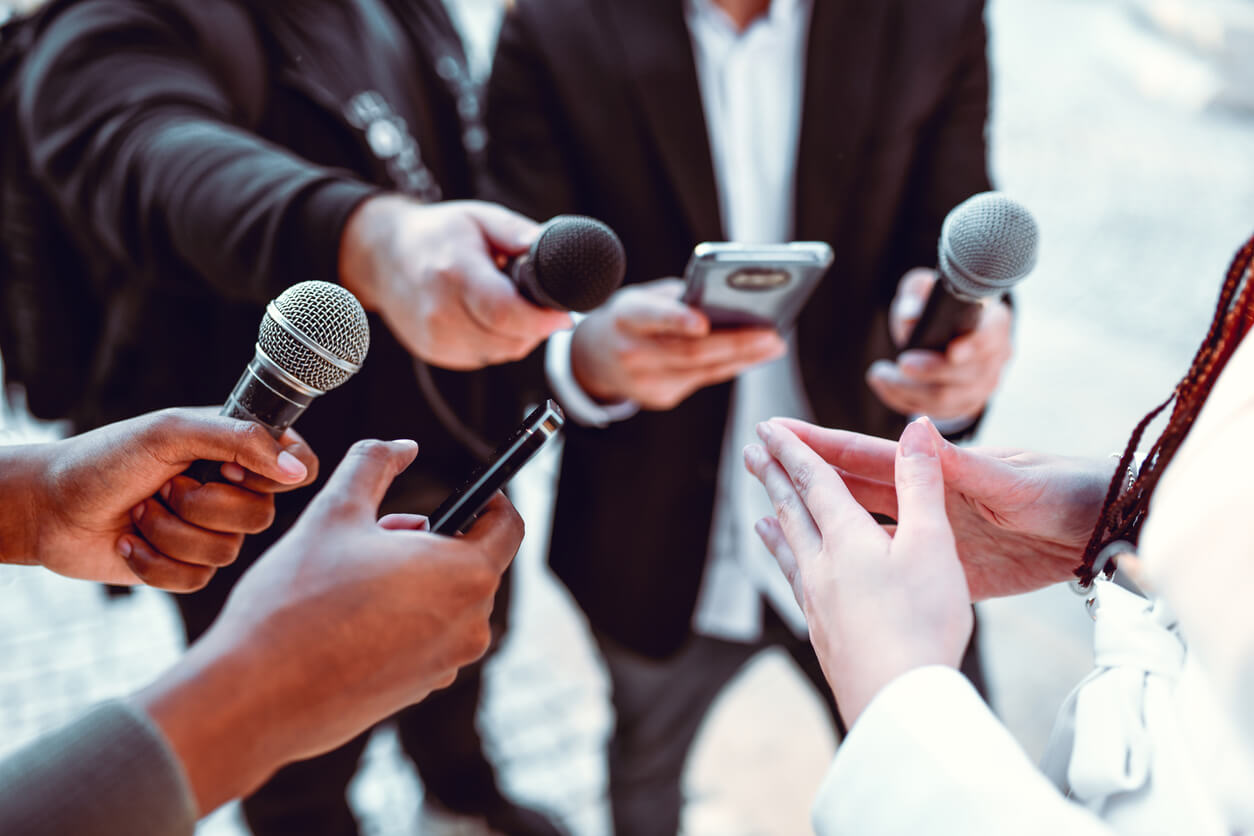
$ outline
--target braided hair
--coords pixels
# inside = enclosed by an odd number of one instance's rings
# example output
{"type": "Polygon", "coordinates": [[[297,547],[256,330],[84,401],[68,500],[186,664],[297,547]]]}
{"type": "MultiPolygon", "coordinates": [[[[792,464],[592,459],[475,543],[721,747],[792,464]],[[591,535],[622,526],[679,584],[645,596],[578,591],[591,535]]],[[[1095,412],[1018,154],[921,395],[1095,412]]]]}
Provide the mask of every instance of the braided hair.
{"type": "MultiPolygon", "coordinates": [[[[1095,528],[1086,547],[1082,564],[1074,570],[1080,584],[1087,585],[1094,579],[1096,558],[1110,544],[1121,540],[1136,543],[1146,516],[1151,496],[1161,476],[1180,447],[1224,367],[1254,322],[1254,237],[1238,251],[1228,271],[1212,323],[1188,371],[1166,400],[1142,419],[1135,428],[1113,477],[1095,528]],[[1125,479],[1148,424],[1175,402],[1166,427],[1149,451],[1139,472],[1125,489],[1125,479]]],[[[1113,572],[1113,562],[1104,568],[1107,573],[1113,572]]]]}

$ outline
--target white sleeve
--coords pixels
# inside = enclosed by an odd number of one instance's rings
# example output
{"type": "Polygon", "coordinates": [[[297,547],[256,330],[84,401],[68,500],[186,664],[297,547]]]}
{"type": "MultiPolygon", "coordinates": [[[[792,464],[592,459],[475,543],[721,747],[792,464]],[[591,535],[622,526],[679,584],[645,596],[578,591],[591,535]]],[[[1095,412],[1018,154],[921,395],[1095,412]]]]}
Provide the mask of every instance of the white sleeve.
{"type": "Polygon", "coordinates": [[[840,747],[812,808],[817,836],[868,834],[883,836],[928,834],[999,835],[1007,833],[1080,836],[1110,836],[1113,832],[1089,811],[1066,800],[1035,766],[965,678],[951,667],[931,666],[910,671],[886,686],[863,712],[840,747]]]}
{"type": "Polygon", "coordinates": [[[547,380],[554,395],[568,416],[577,423],[587,426],[602,427],[634,416],[639,410],[639,405],[633,401],[624,401],[608,404],[600,404],[587,394],[575,379],[571,364],[571,344],[573,329],[552,333],[547,342],[545,362],[547,380]]]}

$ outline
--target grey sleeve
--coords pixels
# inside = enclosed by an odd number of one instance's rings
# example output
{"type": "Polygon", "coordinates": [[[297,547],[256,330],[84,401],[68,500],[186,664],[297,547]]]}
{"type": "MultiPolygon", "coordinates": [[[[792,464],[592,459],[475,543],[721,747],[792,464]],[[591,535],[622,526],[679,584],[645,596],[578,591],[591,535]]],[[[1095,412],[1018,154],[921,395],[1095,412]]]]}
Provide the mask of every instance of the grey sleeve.
{"type": "Polygon", "coordinates": [[[158,729],[146,715],[122,700],[103,703],[64,728],[43,736],[0,762],[0,834],[102,836],[190,836],[195,832],[196,806],[181,767],[158,729]]]}

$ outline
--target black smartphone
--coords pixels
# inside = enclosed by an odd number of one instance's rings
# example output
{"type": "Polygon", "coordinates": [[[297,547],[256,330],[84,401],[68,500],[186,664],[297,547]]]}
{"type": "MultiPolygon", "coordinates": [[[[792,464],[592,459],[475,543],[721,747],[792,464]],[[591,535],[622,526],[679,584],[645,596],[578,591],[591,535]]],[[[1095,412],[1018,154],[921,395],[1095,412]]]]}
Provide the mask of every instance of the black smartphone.
{"type": "Polygon", "coordinates": [[[557,435],[565,421],[563,412],[554,401],[548,400],[529,414],[520,427],[496,451],[489,462],[476,470],[461,488],[453,493],[429,517],[430,531],[440,534],[450,535],[467,530],[488,502],[549,440],[557,435]]]}
{"type": "Polygon", "coordinates": [[[714,327],[767,326],[784,335],[788,332],[808,299],[832,263],[833,253],[830,246],[822,242],[796,242],[772,245],[751,245],[716,242],[696,245],[685,272],[686,285],[683,301],[704,311],[714,327]]]}

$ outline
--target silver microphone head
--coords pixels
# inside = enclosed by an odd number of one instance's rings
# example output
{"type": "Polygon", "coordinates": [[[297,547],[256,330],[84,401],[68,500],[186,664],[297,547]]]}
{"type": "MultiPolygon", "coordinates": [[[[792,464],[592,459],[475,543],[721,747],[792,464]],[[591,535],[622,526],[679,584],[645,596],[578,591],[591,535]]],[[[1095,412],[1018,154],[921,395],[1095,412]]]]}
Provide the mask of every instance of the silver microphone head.
{"type": "Polygon", "coordinates": [[[272,361],[302,384],[320,393],[324,393],[344,383],[359,370],[369,349],[369,325],[364,309],[353,294],[339,285],[320,281],[304,281],[291,286],[268,305],[260,327],[257,347],[272,361]]]}
{"type": "Polygon", "coordinates": [[[939,241],[939,267],[941,273],[959,294],[977,298],[1000,294],[1024,278],[1035,267],[1039,238],[1038,227],[1032,215],[1019,203],[999,192],[985,192],[973,196],[951,210],[944,221],[939,241]]]}

